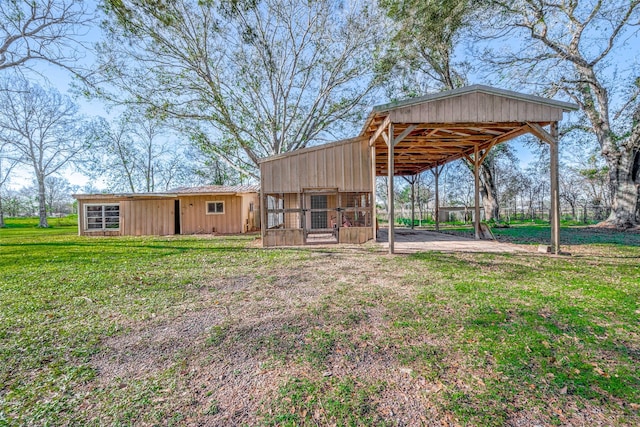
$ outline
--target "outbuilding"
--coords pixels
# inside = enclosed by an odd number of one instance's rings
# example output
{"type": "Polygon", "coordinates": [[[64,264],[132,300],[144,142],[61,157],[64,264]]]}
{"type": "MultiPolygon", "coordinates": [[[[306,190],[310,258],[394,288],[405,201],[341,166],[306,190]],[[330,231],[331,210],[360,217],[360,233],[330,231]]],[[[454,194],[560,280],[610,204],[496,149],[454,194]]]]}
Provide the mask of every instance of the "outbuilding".
{"type": "MultiPolygon", "coordinates": [[[[474,85],[453,90],[395,102],[374,107],[358,137],[265,158],[260,163],[261,174],[262,234],[264,246],[300,245],[316,242],[360,243],[373,238],[377,232],[375,190],[376,176],[388,177],[388,194],[393,195],[393,176],[412,176],[427,170],[433,170],[436,177],[436,196],[439,171],[445,163],[464,158],[473,166],[475,178],[475,197],[474,220],[476,239],[480,236],[479,166],[493,147],[527,133],[550,145],[550,174],[552,225],[551,241],[554,252],[559,252],[558,134],[558,124],[565,112],[578,110],[574,104],[481,85],[474,85]]],[[[394,252],[394,236],[393,197],[389,195],[389,253],[394,252]]]]}
{"type": "Polygon", "coordinates": [[[76,194],[72,196],[78,200],[78,229],[80,235],[95,236],[126,236],[190,234],[236,234],[259,230],[260,224],[258,186],[202,186],[189,188],[177,188],[167,193],[76,194]]]}

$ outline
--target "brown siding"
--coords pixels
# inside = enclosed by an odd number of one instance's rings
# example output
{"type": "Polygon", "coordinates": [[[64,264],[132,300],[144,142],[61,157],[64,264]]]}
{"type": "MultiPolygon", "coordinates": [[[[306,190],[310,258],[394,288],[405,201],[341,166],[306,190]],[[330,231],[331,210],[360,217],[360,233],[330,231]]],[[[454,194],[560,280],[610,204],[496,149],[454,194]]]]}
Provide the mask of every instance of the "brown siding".
{"type": "MultiPolygon", "coordinates": [[[[175,198],[103,198],[97,197],[78,201],[79,212],[78,225],[79,235],[104,236],[130,235],[134,236],[151,235],[170,235],[175,234],[175,198]],[[120,230],[88,231],[84,229],[84,208],[85,204],[120,204],[120,230]]],[[[179,196],[181,212],[181,234],[193,234],[212,233],[214,229],[218,233],[242,233],[256,230],[259,226],[259,195],[255,193],[247,193],[238,196],[222,195],[199,195],[179,196]],[[225,205],[225,214],[206,215],[206,205],[207,201],[223,201],[225,205]],[[254,203],[254,211],[250,212],[250,203],[254,203]]]]}
{"type": "Polygon", "coordinates": [[[266,230],[264,235],[263,242],[263,247],[284,246],[296,246],[304,244],[304,235],[302,229],[276,229],[272,230],[266,230]]]}
{"type": "Polygon", "coordinates": [[[129,235],[139,236],[142,235],[167,235],[174,234],[174,200],[158,199],[123,200],[112,199],[94,199],[83,201],[79,201],[79,235],[101,235],[106,236],[129,235]],[[101,230],[93,231],[89,231],[84,229],[85,220],[84,215],[84,206],[88,204],[120,204],[120,229],[117,231],[105,231],[101,230]]]}
{"type": "Polygon", "coordinates": [[[205,196],[180,196],[181,214],[181,234],[207,234],[215,232],[218,233],[243,233],[242,197],[238,196],[225,196],[207,195],[205,196]],[[224,214],[220,214],[206,215],[206,202],[210,201],[224,201],[224,214]]]}
{"type": "Polygon", "coordinates": [[[120,202],[120,212],[121,222],[120,226],[122,235],[142,236],[143,235],[170,235],[175,234],[174,228],[175,224],[174,215],[174,200],[157,200],[125,200],[120,202]]]}
{"type": "Polygon", "coordinates": [[[336,188],[341,191],[358,192],[371,192],[371,168],[370,153],[368,142],[364,139],[357,139],[290,153],[274,159],[262,161],[261,168],[262,188],[265,193],[300,193],[305,188],[336,188]]]}
{"type": "Polygon", "coordinates": [[[339,230],[339,243],[361,244],[373,239],[373,227],[341,227],[339,230]]]}
{"type": "MultiPolygon", "coordinates": [[[[263,240],[263,247],[286,246],[295,246],[304,245],[304,235],[302,229],[273,229],[271,230],[266,230],[263,240]]],[[[373,239],[373,231],[371,227],[350,227],[348,228],[342,227],[339,232],[339,243],[361,244],[373,239]]]]}
{"type": "Polygon", "coordinates": [[[526,121],[538,122],[561,121],[563,112],[560,107],[555,107],[529,101],[514,99],[486,93],[477,92],[423,103],[406,107],[391,111],[390,116],[393,123],[467,123],[522,122],[526,121]]]}

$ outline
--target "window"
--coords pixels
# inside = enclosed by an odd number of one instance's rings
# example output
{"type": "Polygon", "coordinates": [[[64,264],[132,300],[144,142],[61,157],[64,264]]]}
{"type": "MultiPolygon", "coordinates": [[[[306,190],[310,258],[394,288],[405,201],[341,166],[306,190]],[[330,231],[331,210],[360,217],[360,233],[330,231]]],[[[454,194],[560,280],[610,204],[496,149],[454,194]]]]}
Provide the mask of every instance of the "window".
{"type": "Polygon", "coordinates": [[[85,205],[85,230],[115,230],[119,229],[119,204],[112,204],[96,205],[93,204],[89,205],[85,205]]]}
{"type": "Polygon", "coordinates": [[[206,213],[207,215],[212,214],[224,214],[224,202],[222,201],[208,201],[210,202],[206,202],[206,213]]]}

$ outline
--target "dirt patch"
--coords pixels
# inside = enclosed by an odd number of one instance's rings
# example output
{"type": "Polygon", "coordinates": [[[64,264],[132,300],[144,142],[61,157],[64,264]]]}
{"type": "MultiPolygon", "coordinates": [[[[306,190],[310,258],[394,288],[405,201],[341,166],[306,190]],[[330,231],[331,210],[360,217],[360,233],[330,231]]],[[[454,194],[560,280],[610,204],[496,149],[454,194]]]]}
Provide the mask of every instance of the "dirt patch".
{"type": "Polygon", "coordinates": [[[217,306],[212,308],[196,312],[187,312],[176,318],[170,320],[166,320],[154,325],[141,327],[128,333],[107,339],[102,343],[103,351],[93,358],[92,363],[98,375],[98,379],[104,383],[110,383],[118,379],[130,379],[143,377],[174,363],[177,356],[181,354],[190,352],[196,346],[202,343],[203,337],[210,328],[220,324],[224,318],[224,307],[217,306]]]}

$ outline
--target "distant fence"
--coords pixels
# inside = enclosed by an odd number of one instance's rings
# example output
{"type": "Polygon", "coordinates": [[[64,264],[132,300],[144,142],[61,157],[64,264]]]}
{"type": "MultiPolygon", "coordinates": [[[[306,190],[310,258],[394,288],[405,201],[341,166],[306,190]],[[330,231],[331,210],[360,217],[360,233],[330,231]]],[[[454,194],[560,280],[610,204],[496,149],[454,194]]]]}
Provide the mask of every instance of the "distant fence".
{"type": "MultiPolygon", "coordinates": [[[[610,208],[606,207],[592,206],[582,206],[574,210],[563,208],[561,211],[561,218],[565,221],[572,221],[586,223],[591,223],[601,221],[607,218],[610,213],[610,208]]],[[[504,222],[529,220],[534,221],[550,221],[550,209],[504,208],[500,210],[500,220],[504,222]]],[[[444,219],[442,213],[440,216],[441,222],[460,223],[473,223],[473,209],[472,207],[465,211],[464,209],[448,212],[444,219]]],[[[435,213],[433,209],[425,209],[420,211],[416,209],[414,217],[416,226],[424,226],[435,223],[435,213]]],[[[396,223],[409,226],[411,222],[411,210],[403,209],[394,210],[395,214],[396,223]]],[[[388,222],[388,213],[378,208],[377,213],[378,220],[382,222],[388,222]]],[[[484,220],[484,216],[481,212],[481,219],[484,220]]]]}

